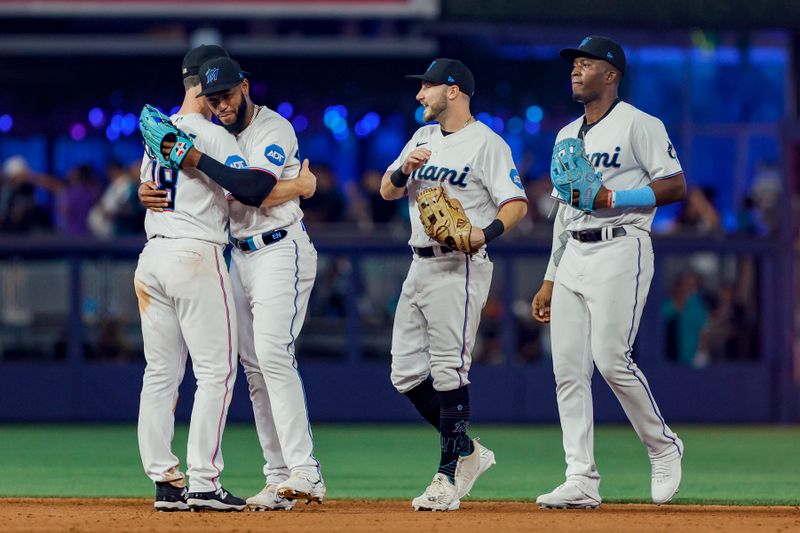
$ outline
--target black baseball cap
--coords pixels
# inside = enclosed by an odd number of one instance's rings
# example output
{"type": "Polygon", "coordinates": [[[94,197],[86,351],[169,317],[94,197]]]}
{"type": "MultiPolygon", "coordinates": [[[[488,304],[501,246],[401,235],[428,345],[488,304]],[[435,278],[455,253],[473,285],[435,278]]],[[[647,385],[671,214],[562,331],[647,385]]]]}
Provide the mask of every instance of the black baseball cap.
{"type": "Polygon", "coordinates": [[[606,37],[600,36],[590,36],[583,39],[578,48],[565,48],[560,51],[560,57],[572,65],[575,58],[582,57],[604,60],[612,65],[624,75],[626,67],[626,57],[623,48],[616,42],[606,37]]]}
{"type": "Polygon", "coordinates": [[[228,57],[218,57],[207,61],[200,66],[198,74],[201,82],[201,91],[198,96],[205,96],[214,93],[224,91],[241,84],[245,77],[246,72],[242,71],[239,63],[228,57]]]}
{"type": "Polygon", "coordinates": [[[184,78],[198,74],[200,66],[208,60],[221,57],[229,57],[228,53],[223,47],[216,45],[200,45],[188,51],[183,59],[182,68],[182,74],[184,78]]]}
{"type": "Polygon", "coordinates": [[[438,58],[432,62],[425,73],[420,75],[407,75],[406,78],[418,79],[432,83],[437,84],[458,85],[461,91],[470,96],[474,95],[475,87],[475,83],[473,74],[461,61],[453,59],[443,58],[438,58]]]}

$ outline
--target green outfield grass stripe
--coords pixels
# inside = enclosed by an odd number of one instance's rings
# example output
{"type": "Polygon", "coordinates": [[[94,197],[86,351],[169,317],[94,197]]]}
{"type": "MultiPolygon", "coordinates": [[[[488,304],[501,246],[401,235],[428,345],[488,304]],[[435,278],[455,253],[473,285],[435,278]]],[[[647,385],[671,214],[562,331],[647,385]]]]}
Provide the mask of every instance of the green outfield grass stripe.
{"type": "MultiPolygon", "coordinates": [[[[0,496],[113,497],[151,497],[152,483],[142,473],[134,425],[0,425],[0,496]]],[[[800,475],[800,427],[743,426],[725,427],[687,426],[676,428],[687,447],[683,465],[684,481],[675,503],[754,505],[800,505],[798,482],[800,475]]],[[[329,498],[388,499],[409,499],[423,491],[438,466],[438,435],[422,423],[415,425],[378,426],[372,425],[315,425],[315,450],[326,478],[329,498]]],[[[471,499],[533,501],[538,494],[548,491],[563,481],[565,467],[559,427],[552,426],[484,426],[474,426],[470,432],[497,453],[497,464],[473,488],[471,499]]],[[[645,449],[629,426],[599,426],[596,430],[596,460],[602,477],[601,492],[605,502],[649,502],[650,467],[645,449]]],[[[243,497],[256,493],[262,486],[262,457],[253,426],[236,425],[226,428],[223,441],[225,468],[222,479],[227,489],[243,497]]],[[[185,457],[186,425],[176,429],[174,450],[179,457],[185,457]]]]}

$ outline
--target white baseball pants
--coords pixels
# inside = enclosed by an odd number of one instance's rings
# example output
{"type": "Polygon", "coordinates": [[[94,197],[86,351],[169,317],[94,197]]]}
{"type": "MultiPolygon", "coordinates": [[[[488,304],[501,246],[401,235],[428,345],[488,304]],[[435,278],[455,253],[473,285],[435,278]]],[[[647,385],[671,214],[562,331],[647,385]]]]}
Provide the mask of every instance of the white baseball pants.
{"type": "Polygon", "coordinates": [[[187,449],[187,469],[191,492],[208,492],[219,488],[219,477],[224,467],[221,442],[236,375],[237,359],[236,317],[231,284],[222,253],[223,246],[192,239],[153,238],[148,242],[140,256],[134,280],[139,305],[146,363],[141,395],[138,425],[138,438],[141,457],[146,474],[154,481],[173,481],[183,479],[178,458],[172,453],[171,444],[174,432],[174,410],[178,397],[178,387],[183,378],[188,348],[197,385],[191,417],[187,449]]]}

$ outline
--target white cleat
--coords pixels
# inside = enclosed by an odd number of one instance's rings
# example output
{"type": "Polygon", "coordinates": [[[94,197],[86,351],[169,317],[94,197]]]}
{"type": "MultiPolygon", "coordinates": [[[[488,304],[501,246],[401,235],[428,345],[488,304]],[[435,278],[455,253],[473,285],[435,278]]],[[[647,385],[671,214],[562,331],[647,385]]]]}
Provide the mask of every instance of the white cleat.
{"type": "Polygon", "coordinates": [[[651,495],[653,503],[660,505],[668,503],[672,500],[674,496],[679,490],[682,475],[681,466],[682,455],[676,455],[666,459],[651,461],[652,470],[651,485],[651,495]]]}
{"type": "Polygon", "coordinates": [[[312,502],[322,503],[326,493],[326,488],[322,479],[313,474],[305,472],[292,473],[292,475],[277,487],[277,493],[278,497],[288,500],[306,500],[306,504],[312,502]]]}
{"type": "Polygon", "coordinates": [[[286,499],[277,495],[278,485],[274,483],[268,483],[259,493],[247,499],[246,501],[248,508],[254,511],[280,511],[282,510],[291,511],[295,505],[295,501],[286,499]]]}
{"type": "Polygon", "coordinates": [[[541,509],[595,509],[599,507],[602,501],[598,492],[587,487],[578,480],[568,480],[549,493],[541,495],[535,501],[541,509]]]}
{"type": "Polygon", "coordinates": [[[459,500],[467,495],[471,490],[478,478],[496,463],[494,452],[480,444],[479,439],[473,439],[474,452],[468,456],[460,457],[459,456],[455,473],[455,485],[457,489],[457,497],[459,500]]]}
{"type": "Polygon", "coordinates": [[[412,500],[412,506],[415,511],[451,511],[458,510],[460,506],[460,501],[457,494],[456,486],[450,482],[446,475],[438,472],[433,478],[432,482],[421,495],[412,500]]]}

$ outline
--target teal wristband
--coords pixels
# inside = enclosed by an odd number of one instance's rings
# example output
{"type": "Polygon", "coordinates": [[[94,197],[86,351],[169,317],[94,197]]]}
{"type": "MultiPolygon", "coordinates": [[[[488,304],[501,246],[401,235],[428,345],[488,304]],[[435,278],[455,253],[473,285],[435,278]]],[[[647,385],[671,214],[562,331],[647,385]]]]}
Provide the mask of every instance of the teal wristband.
{"type": "Polygon", "coordinates": [[[653,189],[647,186],[636,189],[626,190],[617,190],[611,191],[611,196],[610,207],[615,208],[621,208],[628,207],[641,208],[656,207],[656,198],[653,189]]]}

